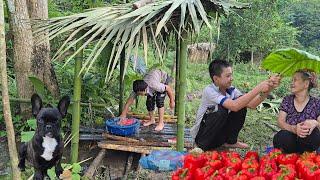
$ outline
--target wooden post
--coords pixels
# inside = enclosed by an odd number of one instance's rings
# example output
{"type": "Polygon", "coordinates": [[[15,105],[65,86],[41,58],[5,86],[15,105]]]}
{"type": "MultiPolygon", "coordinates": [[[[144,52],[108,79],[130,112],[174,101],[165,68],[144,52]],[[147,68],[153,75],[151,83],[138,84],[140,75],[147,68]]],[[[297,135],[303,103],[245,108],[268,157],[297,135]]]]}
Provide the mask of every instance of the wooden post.
{"type": "Polygon", "coordinates": [[[120,91],[119,104],[119,115],[121,114],[123,109],[124,103],[124,79],[125,71],[124,73],[125,65],[125,49],[123,49],[121,53],[120,60],[120,78],[119,83],[120,81],[120,88],[119,86],[120,91]]]}
{"type": "Polygon", "coordinates": [[[184,136],[185,116],[185,105],[186,89],[186,85],[187,85],[186,81],[187,73],[186,75],[187,69],[187,35],[188,35],[186,31],[183,31],[181,34],[180,45],[179,71],[179,98],[178,103],[177,103],[179,107],[178,112],[177,134],[177,151],[183,151],[184,147],[184,136]]]}
{"type": "Polygon", "coordinates": [[[1,81],[2,93],[3,115],[5,120],[7,136],[9,153],[10,158],[12,175],[12,179],[21,179],[21,175],[20,171],[18,167],[18,155],[15,140],[15,134],[13,125],[12,120],[9,98],[8,89],[7,73],[6,68],[7,68],[6,59],[6,52],[5,31],[5,26],[4,11],[3,0],[0,0],[0,61],[1,81]]]}
{"type": "MultiPolygon", "coordinates": [[[[78,157],[79,137],[79,129],[80,123],[81,109],[80,105],[81,93],[82,80],[82,76],[80,72],[82,66],[83,50],[77,54],[77,55],[75,59],[74,80],[73,99],[74,103],[72,106],[73,110],[72,115],[72,137],[73,137],[71,141],[71,164],[76,162],[78,161],[78,157]]],[[[82,45],[82,41],[81,41],[76,44],[77,48],[78,48],[82,45]]],[[[81,32],[80,35],[82,34],[81,32]]]]}

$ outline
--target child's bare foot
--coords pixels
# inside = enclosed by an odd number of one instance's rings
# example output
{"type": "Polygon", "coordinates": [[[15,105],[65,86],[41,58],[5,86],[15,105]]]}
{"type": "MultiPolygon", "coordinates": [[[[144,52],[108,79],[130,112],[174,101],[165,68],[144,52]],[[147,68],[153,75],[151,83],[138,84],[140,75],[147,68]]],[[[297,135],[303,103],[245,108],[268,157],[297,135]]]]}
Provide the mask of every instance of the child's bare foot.
{"type": "Polygon", "coordinates": [[[155,123],[155,120],[152,120],[148,121],[144,123],[143,122],[143,126],[149,126],[155,123]]]}
{"type": "Polygon", "coordinates": [[[163,130],[164,126],[164,123],[162,123],[158,122],[160,123],[156,126],[155,131],[159,131],[163,130]]]}
{"type": "Polygon", "coordinates": [[[239,142],[237,142],[234,144],[230,144],[226,143],[222,145],[225,147],[230,148],[239,148],[244,149],[249,148],[248,144],[241,142],[237,141],[239,142]]]}

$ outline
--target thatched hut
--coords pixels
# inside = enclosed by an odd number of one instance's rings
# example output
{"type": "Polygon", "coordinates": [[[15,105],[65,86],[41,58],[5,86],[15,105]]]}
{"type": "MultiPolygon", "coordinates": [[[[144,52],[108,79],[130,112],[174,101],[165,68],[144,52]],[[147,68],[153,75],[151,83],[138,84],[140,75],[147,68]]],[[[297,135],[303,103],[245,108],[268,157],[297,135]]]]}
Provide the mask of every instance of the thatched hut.
{"type": "Polygon", "coordinates": [[[189,62],[194,63],[206,63],[210,57],[215,48],[215,44],[207,42],[203,42],[205,43],[197,43],[189,45],[188,46],[188,56],[189,62]]]}

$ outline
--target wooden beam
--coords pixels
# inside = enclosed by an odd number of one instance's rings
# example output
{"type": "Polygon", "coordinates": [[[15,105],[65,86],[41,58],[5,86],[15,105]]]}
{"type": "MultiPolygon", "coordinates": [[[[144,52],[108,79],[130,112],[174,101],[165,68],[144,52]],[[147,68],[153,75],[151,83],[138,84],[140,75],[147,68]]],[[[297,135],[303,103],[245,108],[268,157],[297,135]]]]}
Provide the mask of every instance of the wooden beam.
{"type": "Polygon", "coordinates": [[[119,136],[113,135],[106,133],[101,134],[103,135],[103,137],[108,139],[120,141],[131,142],[136,143],[134,142],[139,142],[139,140],[132,138],[119,136]]]}
{"type": "Polygon", "coordinates": [[[96,171],[98,167],[101,163],[101,162],[105,156],[106,152],[106,149],[101,149],[101,150],[97,156],[91,164],[86,172],[85,171],[84,177],[89,178],[87,179],[92,179],[94,174],[96,171]]]}
{"type": "Polygon", "coordinates": [[[107,149],[118,150],[120,151],[133,152],[145,154],[149,154],[154,150],[171,149],[171,148],[160,147],[156,147],[140,146],[135,146],[129,145],[131,146],[125,145],[113,144],[106,142],[99,142],[98,145],[100,148],[107,149]]]}
{"type": "MultiPolygon", "coordinates": [[[[162,142],[158,142],[142,141],[134,142],[118,141],[108,141],[110,140],[106,141],[107,143],[112,144],[122,145],[131,146],[137,146],[154,147],[170,147],[175,145],[177,143],[162,142]]],[[[185,143],[185,147],[191,148],[192,147],[192,143],[185,143]]]]}

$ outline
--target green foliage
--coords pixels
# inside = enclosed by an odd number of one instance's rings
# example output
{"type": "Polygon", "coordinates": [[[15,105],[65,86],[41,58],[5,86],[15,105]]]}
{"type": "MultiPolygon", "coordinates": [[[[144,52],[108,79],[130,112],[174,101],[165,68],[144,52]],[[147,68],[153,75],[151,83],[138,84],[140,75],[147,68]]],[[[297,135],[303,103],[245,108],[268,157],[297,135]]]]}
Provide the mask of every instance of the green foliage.
{"type": "Polygon", "coordinates": [[[26,121],[28,122],[27,123],[28,127],[32,130],[28,131],[22,131],[21,134],[21,142],[27,142],[31,140],[35,133],[35,130],[37,126],[36,123],[36,119],[30,119],[26,121]]]}
{"type": "Polygon", "coordinates": [[[249,61],[251,55],[242,57],[246,53],[254,52],[254,55],[262,56],[270,51],[270,50],[288,46],[296,46],[296,42],[297,30],[288,24],[288,21],[283,20],[279,14],[283,12],[277,10],[276,2],[265,0],[261,1],[257,0],[252,1],[252,8],[244,11],[236,11],[236,13],[232,14],[226,19],[222,19],[220,40],[215,56],[221,57],[226,59],[243,60],[249,61]]]}
{"type": "Polygon", "coordinates": [[[288,1],[284,1],[282,6],[280,7],[282,11],[287,13],[283,14],[284,17],[293,23],[291,24],[299,30],[299,34],[297,39],[301,45],[309,51],[316,54],[320,54],[320,37],[319,39],[320,33],[320,18],[319,13],[320,5],[319,0],[307,0],[309,1],[301,0],[292,0],[288,1]]]}
{"type": "MultiPolygon", "coordinates": [[[[69,170],[67,171],[71,171],[71,174],[72,180],[80,180],[80,175],[79,175],[81,172],[81,167],[80,163],[76,163],[70,164],[62,163],[61,165],[64,171],[69,170]]],[[[56,179],[57,177],[56,178],[55,168],[53,167],[47,171],[48,175],[50,178],[51,179],[56,179]]]]}

